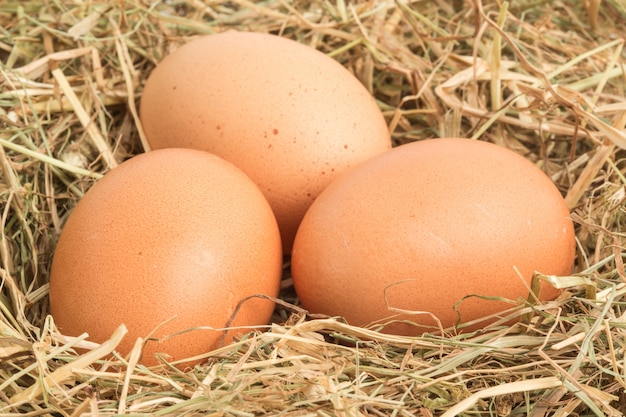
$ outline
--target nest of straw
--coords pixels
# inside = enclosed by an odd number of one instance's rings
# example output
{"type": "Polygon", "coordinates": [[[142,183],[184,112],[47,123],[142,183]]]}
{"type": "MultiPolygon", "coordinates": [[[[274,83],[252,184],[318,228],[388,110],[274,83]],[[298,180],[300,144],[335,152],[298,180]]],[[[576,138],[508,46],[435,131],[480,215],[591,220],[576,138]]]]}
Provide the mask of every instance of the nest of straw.
{"type": "Polygon", "coordinates": [[[136,415],[433,416],[475,415],[506,416],[622,415],[626,409],[626,333],[624,265],[626,180],[626,71],[623,47],[626,34],[626,7],[621,0],[549,1],[376,0],[347,2],[314,0],[149,1],[133,0],[107,2],[6,0],[0,7],[0,416],[136,415]],[[494,142],[520,153],[540,166],[555,182],[566,198],[576,225],[578,252],[575,273],[567,277],[539,277],[562,289],[562,296],[555,301],[512,309],[509,315],[521,317],[520,325],[488,327],[479,332],[447,337],[398,337],[348,325],[335,318],[313,318],[297,308],[286,276],[283,300],[268,331],[256,332],[206,355],[204,363],[183,371],[170,364],[149,369],[130,359],[111,354],[125,331],[121,326],[108,341],[78,354],[74,348],[82,339],[68,339],[58,332],[48,314],[48,273],[52,253],[66,215],[92,184],[113,166],[143,150],[136,110],[146,76],[161,58],[192,37],[232,29],[274,33],[304,42],[332,56],[359,78],[377,100],[386,117],[395,145],[430,137],[460,136],[494,142]]]}

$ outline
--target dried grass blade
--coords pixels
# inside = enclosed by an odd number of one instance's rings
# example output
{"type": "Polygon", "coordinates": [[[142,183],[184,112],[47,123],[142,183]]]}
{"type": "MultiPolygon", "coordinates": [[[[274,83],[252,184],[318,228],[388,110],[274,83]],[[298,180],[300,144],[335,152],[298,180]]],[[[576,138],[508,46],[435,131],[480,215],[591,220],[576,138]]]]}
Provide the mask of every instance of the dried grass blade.
{"type": "Polygon", "coordinates": [[[21,67],[15,69],[16,73],[21,74],[29,80],[33,80],[41,77],[45,73],[50,70],[51,64],[53,62],[74,59],[91,53],[91,47],[84,47],[63,51],[55,52],[33,61],[21,67]]]}
{"type": "Polygon", "coordinates": [[[587,0],[587,11],[590,25],[592,30],[595,31],[598,29],[598,18],[601,0],[587,0]]]}
{"type": "MultiPolygon", "coordinates": [[[[490,88],[491,96],[491,107],[493,111],[500,109],[503,101],[502,96],[502,86],[500,77],[501,65],[501,35],[496,31],[493,37],[490,60],[490,71],[492,76],[490,82],[491,90],[490,88]]],[[[501,7],[498,18],[497,24],[501,29],[504,25],[508,8],[508,2],[504,2],[501,7]]]]}
{"type": "Polygon", "coordinates": [[[614,144],[622,149],[626,149],[626,131],[616,128],[608,124],[597,116],[585,110],[579,106],[574,108],[577,113],[584,118],[591,122],[600,132],[603,135],[614,144]]]}
{"type": "Polygon", "coordinates": [[[69,82],[63,73],[59,68],[52,69],[52,74],[62,91],[69,100],[72,107],[82,125],[86,130],[88,135],[91,139],[92,143],[103,158],[108,168],[113,168],[117,166],[117,162],[110,147],[107,142],[102,136],[84,108],[81,102],[71,87],[69,82]]]}
{"type": "Polygon", "coordinates": [[[126,411],[127,407],[127,400],[132,378],[135,368],[141,356],[143,344],[144,342],[142,338],[137,338],[137,339],[131,352],[127,367],[121,394],[120,395],[119,403],[118,408],[118,413],[122,414],[126,411]]]}
{"type": "Polygon", "coordinates": [[[114,22],[111,22],[115,30],[115,46],[118,57],[125,82],[127,95],[128,97],[127,102],[128,108],[134,120],[144,152],[147,152],[151,149],[146,137],[135,103],[135,99],[134,88],[135,86],[133,74],[134,70],[132,66],[132,61],[128,55],[128,51],[126,46],[121,39],[123,39],[118,27],[114,22]]]}
{"type": "Polygon", "coordinates": [[[526,392],[560,387],[564,384],[558,377],[547,377],[526,381],[517,381],[503,384],[493,387],[485,389],[473,394],[455,405],[445,412],[441,417],[453,417],[470,410],[475,405],[482,399],[494,397],[500,395],[510,394],[522,392],[526,392]]]}
{"type": "Polygon", "coordinates": [[[75,174],[78,175],[98,179],[102,177],[102,174],[86,170],[82,168],[75,166],[41,153],[33,151],[29,149],[6,140],[0,137],[0,145],[5,148],[10,149],[17,152],[34,159],[75,174]]]}
{"type": "Polygon", "coordinates": [[[93,400],[92,398],[86,398],[82,403],[77,406],[69,417],[78,417],[82,415],[87,415],[85,414],[84,414],[90,406],[92,404],[93,400]]]}
{"type": "MultiPolygon", "coordinates": [[[[576,68],[576,66],[585,60],[591,59],[595,55],[597,55],[605,50],[619,45],[624,43],[624,39],[618,39],[601,45],[597,47],[587,51],[577,56],[570,60],[566,63],[556,68],[545,76],[550,80],[567,71],[576,68]]],[[[536,87],[540,85],[540,83],[533,85],[536,87]]]]}
{"type": "MultiPolygon", "coordinates": [[[[452,109],[457,110],[467,117],[475,117],[489,120],[488,128],[496,121],[528,129],[533,129],[550,134],[572,136],[577,133],[576,127],[553,120],[538,120],[534,124],[522,119],[505,115],[507,108],[500,109],[496,114],[498,118],[492,118],[493,114],[487,110],[468,103],[461,100],[454,91],[458,89],[466,88],[470,82],[491,80],[492,75],[487,62],[478,58],[475,64],[458,72],[435,88],[435,92],[444,104],[452,109]]],[[[500,80],[520,80],[535,81],[535,78],[508,71],[500,74],[500,80]]],[[[588,133],[583,130],[577,132],[579,137],[587,137],[588,133]]],[[[527,92],[529,88],[524,88],[522,92],[527,92]]],[[[519,88],[524,85],[520,83],[519,88]]]]}
{"type": "Polygon", "coordinates": [[[76,41],[82,36],[87,33],[98,24],[99,21],[103,14],[106,13],[111,6],[105,4],[101,10],[94,11],[68,29],[67,33],[76,41]]]}
{"type": "MultiPolygon", "coordinates": [[[[81,356],[59,368],[44,378],[44,381],[47,386],[58,385],[72,376],[75,368],[82,368],[90,365],[96,361],[110,354],[124,337],[128,331],[123,324],[115,330],[110,339],[101,344],[99,347],[81,356]]],[[[10,404],[15,405],[34,401],[42,392],[43,388],[41,384],[34,384],[23,391],[10,398],[10,404]]]]}
{"type": "Polygon", "coordinates": [[[615,145],[603,145],[598,147],[587,165],[577,180],[568,192],[565,198],[566,203],[570,209],[574,208],[578,203],[596,176],[597,173],[605,163],[606,159],[612,155],[615,145]]]}
{"type": "MultiPolygon", "coordinates": [[[[496,338],[495,340],[483,341],[482,337],[475,340],[468,341],[466,347],[455,354],[447,357],[438,364],[434,364],[429,368],[423,371],[419,371],[415,373],[427,378],[433,378],[448,372],[452,372],[456,369],[464,364],[471,363],[473,359],[492,351],[504,349],[517,346],[539,346],[545,342],[544,337],[517,335],[515,336],[507,336],[496,338]]],[[[460,348],[464,345],[460,342],[457,346],[460,348]]]]}

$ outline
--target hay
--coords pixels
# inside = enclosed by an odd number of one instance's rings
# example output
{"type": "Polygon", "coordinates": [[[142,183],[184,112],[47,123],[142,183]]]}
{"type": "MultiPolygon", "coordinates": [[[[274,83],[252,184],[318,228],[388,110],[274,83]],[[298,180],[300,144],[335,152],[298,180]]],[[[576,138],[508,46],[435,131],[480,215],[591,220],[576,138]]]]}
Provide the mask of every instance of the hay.
{"type": "MultiPolygon", "coordinates": [[[[553,1],[400,1],[228,0],[80,2],[68,1],[7,1],[0,3],[0,216],[0,416],[196,415],[377,416],[529,415],[534,417],[576,415],[618,416],[626,411],[626,328],[624,266],[626,179],[626,115],[624,51],[626,8],[621,0],[553,1]],[[337,318],[313,318],[286,303],[278,308],[271,327],[205,355],[203,364],[182,372],[164,358],[164,367],[146,368],[137,363],[138,348],[127,358],[110,355],[126,330],[122,326],[102,345],[60,335],[48,314],[48,271],[53,248],[67,213],[101,174],[145,148],[136,108],[146,76],[162,57],[194,36],[233,28],[275,33],[304,42],[332,56],[355,74],[376,98],[387,119],[395,145],[429,137],[458,136],[485,139],[516,150],[545,170],[565,195],[575,221],[579,254],[575,273],[570,277],[537,276],[564,290],[558,301],[512,308],[506,315],[523,319],[514,327],[496,323],[479,332],[462,335],[399,337],[347,325],[337,318]]],[[[283,298],[295,303],[287,276],[283,298]]]]}

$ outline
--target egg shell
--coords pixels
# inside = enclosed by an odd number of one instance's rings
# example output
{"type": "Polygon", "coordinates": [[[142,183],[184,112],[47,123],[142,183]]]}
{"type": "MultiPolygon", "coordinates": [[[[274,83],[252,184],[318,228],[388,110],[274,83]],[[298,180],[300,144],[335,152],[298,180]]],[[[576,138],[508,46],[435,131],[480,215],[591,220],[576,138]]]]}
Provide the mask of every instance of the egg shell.
{"type": "MultiPolygon", "coordinates": [[[[282,270],[282,251],[277,223],[264,196],[247,176],[233,165],[214,155],[195,150],[174,148],[137,155],[109,172],[88,191],[72,211],[62,231],[53,258],[50,281],[51,313],[61,333],[75,337],[87,331],[91,340],[100,343],[108,339],[116,328],[124,323],[129,331],[117,350],[124,355],[129,352],[138,337],[160,338],[200,326],[223,328],[234,313],[239,303],[247,297],[259,294],[274,297],[278,295],[282,270]]],[[[149,340],[143,352],[143,364],[156,365],[155,353],[164,352],[175,361],[210,351],[221,343],[225,332],[206,328],[182,333],[161,342],[149,340]]],[[[268,324],[275,304],[268,299],[254,298],[243,303],[231,326],[256,326],[268,324]]],[[[247,333],[250,329],[228,331],[223,341],[227,344],[238,333],[247,333]]]]}
{"type": "Polygon", "coordinates": [[[228,31],[195,39],[180,47],[161,61],[149,76],[141,97],[140,116],[147,140],[151,148],[186,147],[212,152],[237,165],[259,186],[272,206],[279,224],[285,253],[290,253],[295,234],[302,217],[314,199],[338,174],[391,147],[391,141],[385,119],[370,93],[346,68],[321,52],[298,42],[270,34],[228,31]]]}
{"type": "MultiPolygon", "coordinates": [[[[345,317],[349,323],[362,326],[389,318],[409,320],[418,325],[395,323],[384,328],[386,332],[408,335],[437,330],[437,322],[428,314],[399,314],[389,308],[434,314],[445,328],[495,314],[513,306],[506,302],[471,296],[501,297],[514,301],[527,298],[533,271],[558,275],[571,274],[575,252],[574,229],[567,206],[557,188],[543,172],[528,160],[510,150],[490,143],[457,138],[441,138],[421,141],[399,146],[366,162],[338,179],[326,188],[310,208],[303,220],[295,240],[291,265],[295,289],[304,308],[311,312],[345,317]],[[458,314],[453,307],[458,301],[458,314]]],[[[558,291],[545,283],[540,290],[540,299],[547,300],[557,297],[558,291]]]]}

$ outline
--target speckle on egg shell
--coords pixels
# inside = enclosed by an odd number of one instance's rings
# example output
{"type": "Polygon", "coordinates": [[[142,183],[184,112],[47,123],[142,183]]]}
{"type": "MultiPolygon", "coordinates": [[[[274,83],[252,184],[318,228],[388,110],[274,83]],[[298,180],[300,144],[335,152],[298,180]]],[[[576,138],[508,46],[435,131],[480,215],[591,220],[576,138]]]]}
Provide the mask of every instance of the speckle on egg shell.
{"type": "MultiPolygon", "coordinates": [[[[87,332],[93,342],[104,342],[122,322],[130,330],[118,348],[119,353],[126,356],[138,337],[152,337],[144,349],[142,362],[147,365],[157,364],[155,353],[162,352],[177,360],[205,353],[217,347],[225,333],[219,330],[227,324],[239,303],[247,297],[258,294],[277,297],[282,273],[282,254],[279,231],[269,204],[253,182],[236,167],[214,155],[196,150],[172,148],[154,151],[134,157],[109,172],[89,190],[72,211],[62,231],[53,259],[50,282],[51,314],[62,333],[73,337],[87,332]],[[203,327],[162,340],[158,339],[197,327],[203,327]]],[[[268,324],[275,304],[267,299],[254,298],[245,302],[231,326],[256,326],[268,324]]],[[[223,342],[229,342],[236,333],[250,331],[243,329],[229,331],[223,342]]]]}
{"type": "MultiPolygon", "coordinates": [[[[430,314],[402,315],[396,309],[434,314],[445,328],[500,312],[513,305],[479,297],[502,297],[514,302],[527,297],[533,271],[563,276],[571,273],[575,254],[574,230],[568,209],[560,193],[548,177],[528,160],[509,150],[489,143],[456,138],[445,138],[420,141],[400,146],[373,158],[334,181],[318,197],[305,216],[296,236],[291,262],[295,289],[304,307],[311,312],[345,317],[350,323],[363,326],[394,319],[411,321],[419,325],[396,323],[386,326],[385,331],[402,334],[417,334],[426,330],[437,332],[438,325],[430,314]]],[[[549,285],[542,285],[540,299],[553,299],[559,292],[549,285]]]]}

